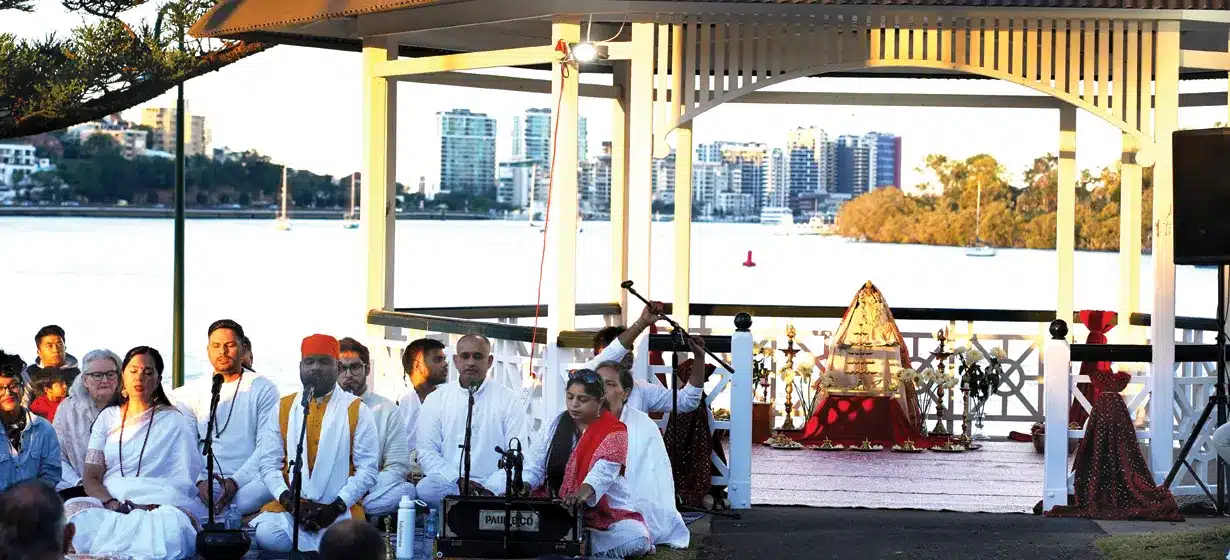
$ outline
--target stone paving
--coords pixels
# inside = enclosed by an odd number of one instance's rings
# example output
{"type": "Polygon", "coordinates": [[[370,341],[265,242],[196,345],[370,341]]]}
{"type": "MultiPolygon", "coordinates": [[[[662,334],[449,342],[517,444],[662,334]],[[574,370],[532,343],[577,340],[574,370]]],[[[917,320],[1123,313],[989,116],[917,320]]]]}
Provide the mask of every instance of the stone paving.
{"type": "Polygon", "coordinates": [[[837,508],[863,507],[868,508],[942,510],[966,512],[1029,513],[1042,496],[1043,456],[1034,451],[1032,444],[1006,441],[983,442],[983,449],[958,453],[925,452],[915,453],[799,450],[779,450],[760,445],[752,446],[752,504],[757,505],[792,505],[837,508]]]}

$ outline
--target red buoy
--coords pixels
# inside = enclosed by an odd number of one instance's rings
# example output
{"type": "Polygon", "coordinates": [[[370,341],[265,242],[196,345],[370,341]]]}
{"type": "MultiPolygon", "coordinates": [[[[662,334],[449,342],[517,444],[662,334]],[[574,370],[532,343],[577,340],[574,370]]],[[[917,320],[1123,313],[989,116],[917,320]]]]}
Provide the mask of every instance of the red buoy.
{"type": "Polygon", "coordinates": [[[750,249],[747,254],[747,260],[741,264],[745,267],[754,267],[757,265],[753,260],[752,256],[752,252],[750,249]]]}

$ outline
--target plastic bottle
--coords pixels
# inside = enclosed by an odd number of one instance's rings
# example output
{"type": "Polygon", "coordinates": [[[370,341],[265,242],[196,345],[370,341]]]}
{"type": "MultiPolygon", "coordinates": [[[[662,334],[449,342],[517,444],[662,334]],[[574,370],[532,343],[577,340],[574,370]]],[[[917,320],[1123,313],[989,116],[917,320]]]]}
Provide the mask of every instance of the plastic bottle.
{"type": "Polygon", "coordinates": [[[428,508],[429,509],[425,524],[424,531],[427,538],[433,540],[437,538],[438,534],[438,521],[437,517],[438,513],[436,508],[429,505],[428,508]]]}
{"type": "Polygon", "coordinates": [[[403,496],[400,501],[397,514],[396,545],[395,557],[399,560],[412,560],[414,556],[415,518],[415,502],[408,496],[403,496]]]}
{"type": "Polygon", "coordinates": [[[225,528],[228,530],[237,530],[241,529],[242,517],[238,507],[236,503],[232,502],[225,508],[224,517],[225,528]]]}

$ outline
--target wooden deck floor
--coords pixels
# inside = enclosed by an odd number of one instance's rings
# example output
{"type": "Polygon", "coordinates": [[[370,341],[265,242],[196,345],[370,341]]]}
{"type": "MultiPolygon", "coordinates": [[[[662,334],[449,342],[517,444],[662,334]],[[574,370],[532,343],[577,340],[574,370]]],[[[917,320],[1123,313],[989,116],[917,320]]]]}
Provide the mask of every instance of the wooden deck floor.
{"type": "Polygon", "coordinates": [[[884,451],[876,452],[793,450],[777,450],[761,445],[752,446],[752,505],[785,505],[940,510],[969,512],[1028,513],[1042,497],[1043,458],[1028,442],[984,442],[983,449],[953,454],[928,451],[912,454],[884,451]]]}

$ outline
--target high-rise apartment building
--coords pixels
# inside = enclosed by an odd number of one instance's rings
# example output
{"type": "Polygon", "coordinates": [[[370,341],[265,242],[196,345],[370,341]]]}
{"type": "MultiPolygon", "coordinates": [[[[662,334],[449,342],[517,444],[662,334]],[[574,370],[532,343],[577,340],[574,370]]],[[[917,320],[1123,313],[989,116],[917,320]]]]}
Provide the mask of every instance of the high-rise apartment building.
{"type": "MultiPolygon", "coordinates": [[[[164,108],[148,107],[143,110],[141,124],[151,128],[149,144],[151,149],[167,152],[174,153],[176,149],[177,121],[177,112],[175,108],[164,108]]],[[[185,156],[199,155],[212,158],[211,134],[204,116],[194,115],[189,111],[185,116],[185,120],[188,126],[185,136],[185,156]]],[[[186,110],[189,105],[185,104],[186,110]]]]}
{"type": "Polygon", "coordinates": [[[803,128],[799,127],[788,134],[786,149],[789,169],[789,191],[792,196],[796,197],[803,193],[824,193],[832,190],[836,181],[836,144],[831,141],[824,130],[814,127],[803,128]]]}
{"type": "Polygon", "coordinates": [[[756,213],[764,205],[769,171],[769,153],[766,143],[747,143],[719,142],[723,162],[728,166],[731,179],[729,183],[731,192],[748,196],[747,202],[740,202],[742,206],[750,205],[756,213]]]}
{"type": "Polygon", "coordinates": [[[862,137],[869,153],[868,159],[869,167],[869,190],[887,186],[894,186],[901,187],[901,138],[895,135],[879,132],[869,132],[862,137]]]}
{"type": "Polygon", "coordinates": [[[440,191],[463,192],[473,194],[490,193],[497,188],[496,169],[496,120],[484,114],[471,112],[465,109],[455,109],[450,111],[437,113],[437,124],[440,143],[439,187],[440,191]]]}
{"type": "Polygon", "coordinates": [[[781,148],[773,148],[769,157],[769,171],[763,206],[768,207],[787,207],[791,197],[789,181],[789,160],[781,148]]]}
{"type": "Polygon", "coordinates": [[[868,192],[870,183],[870,165],[869,158],[870,152],[863,137],[852,135],[842,135],[837,139],[836,146],[837,163],[836,178],[836,192],[855,196],[868,192]]]}

